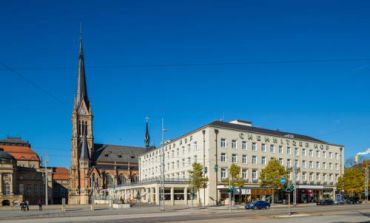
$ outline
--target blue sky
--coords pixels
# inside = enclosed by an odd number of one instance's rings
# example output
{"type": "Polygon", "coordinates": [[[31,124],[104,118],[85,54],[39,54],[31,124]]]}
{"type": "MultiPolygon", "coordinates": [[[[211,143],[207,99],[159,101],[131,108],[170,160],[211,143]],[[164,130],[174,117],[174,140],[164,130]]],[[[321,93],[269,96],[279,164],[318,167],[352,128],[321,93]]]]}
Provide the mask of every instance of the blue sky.
{"type": "Polygon", "coordinates": [[[35,150],[42,155],[48,153],[51,165],[68,167],[70,163],[71,115],[76,83],[79,25],[82,21],[83,30],[88,88],[94,114],[94,133],[96,142],[124,145],[143,145],[145,116],[149,116],[152,142],[158,145],[160,140],[160,121],[163,117],[168,130],[167,138],[173,138],[207,123],[222,118],[226,120],[241,119],[252,120],[255,126],[307,134],[330,142],[345,145],[347,158],[370,146],[370,24],[370,1],[149,1],[15,1],[0,2],[0,73],[1,81],[0,137],[19,136],[29,141],[35,150]]]}

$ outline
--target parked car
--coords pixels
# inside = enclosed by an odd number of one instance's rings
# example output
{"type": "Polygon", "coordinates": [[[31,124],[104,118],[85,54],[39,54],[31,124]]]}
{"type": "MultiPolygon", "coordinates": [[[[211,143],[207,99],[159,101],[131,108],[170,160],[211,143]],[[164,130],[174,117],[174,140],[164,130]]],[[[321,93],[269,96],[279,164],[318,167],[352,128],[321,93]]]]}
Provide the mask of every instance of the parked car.
{"type": "Polygon", "coordinates": [[[346,204],[346,200],[344,199],[336,199],[334,202],[335,205],[342,205],[346,204]]]}
{"type": "Polygon", "coordinates": [[[346,201],[347,204],[361,204],[361,201],[359,197],[349,197],[351,198],[347,198],[346,201]]]}
{"type": "Polygon", "coordinates": [[[259,200],[261,201],[257,201],[249,203],[245,205],[245,209],[265,209],[270,208],[270,203],[269,203],[265,201],[259,200]]]}
{"type": "Polygon", "coordinates": [[[331,199],[323,199],[325,200],[321,200],[316,204],[319,205],[334,205],[334,201],[331,199]]]}

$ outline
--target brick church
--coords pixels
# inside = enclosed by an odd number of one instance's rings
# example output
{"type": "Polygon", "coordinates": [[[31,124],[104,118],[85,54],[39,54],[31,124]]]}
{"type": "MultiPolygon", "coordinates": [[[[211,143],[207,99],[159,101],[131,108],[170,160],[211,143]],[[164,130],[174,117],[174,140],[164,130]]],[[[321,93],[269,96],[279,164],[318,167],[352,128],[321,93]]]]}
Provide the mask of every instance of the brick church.
{"type": "Polygon", "coordinates": [[[77,91],[74,99],[74,103],[72,115],[72,141],[71,158],[69,204],[87,204],[91,202],[91,196],[99,191],[122,184],[134,182],[138,180],[138,156],[150,149],[150,140],[148,126],[148,121],[146,121],[145,147],[122,146],[103,144],[98,144],[94,142],[93,125],[93,117],[92,110],[88,95],[85,70],[82,37],[80,41],[77,84],[77,91]]]}

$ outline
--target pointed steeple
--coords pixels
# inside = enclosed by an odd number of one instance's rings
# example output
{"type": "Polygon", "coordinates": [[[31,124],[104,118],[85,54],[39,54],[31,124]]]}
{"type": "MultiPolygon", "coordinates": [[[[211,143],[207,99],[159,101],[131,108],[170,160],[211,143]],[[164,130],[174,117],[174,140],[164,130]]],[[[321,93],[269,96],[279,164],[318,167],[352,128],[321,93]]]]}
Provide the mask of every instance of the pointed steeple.
{"type": "Polygon", "coordinates": [[[148,123],[149,119],[150,118],[146,117],[146,128],[144,140],[145,148],[148,149],[150,148],[150,138],[149,129],[149,125],[148,123]]]}
{"type": "Polygon", "coordinates": [[[78,74],[77,91],[75,99],[75,109],[77,109],[81,104],[84,101],[87,107],[89,108],[89,101],[87,91],[87,87],[85,74],[84,57],[83,49],[82,32],[80,34],[80,42],[79,55],[78,74]]]}

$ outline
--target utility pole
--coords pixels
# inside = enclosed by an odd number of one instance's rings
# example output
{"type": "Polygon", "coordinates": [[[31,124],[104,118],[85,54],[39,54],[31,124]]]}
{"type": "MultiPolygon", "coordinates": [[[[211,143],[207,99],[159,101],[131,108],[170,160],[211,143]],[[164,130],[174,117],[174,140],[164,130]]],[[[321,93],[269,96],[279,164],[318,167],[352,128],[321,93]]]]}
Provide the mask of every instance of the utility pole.
{"type": "MultiPolygon", "coordinates": [[[[206,157],[205,152],[205,135],[206,131],[204,130],[202,131],[203,135],[203,173],[204,177],[203,175],[204,178],[206,174],[206,168],[205,155],[206,157]]],[[[206,188],[203,188],[203,207],[205,207],[206,193],[206,188]]]]}
{"type": "Polygon", "coordinates": [[[162,201],[161,210],[164,211],[165,211],[165,193],[164,195],[165,189],[165,156],[164,147],[165,143],[164,140],[165,136],[164,136],[166,131],[167,131],[164,127],[164,121],[162,117],[161,135],[161,172],[161,196],[159,196],[162,201]]]}
{"type": "Polygon", "coordinates": [[[217,129],[214,130],[216,136],[215,139],[215,145],[216,143],[215,151],[216,149],[215,154],[215,165],[214,169],[216,174],[216,197],[215,195],[216,199],[216,207],[218,204],[218,188],[217,190],[218,182],[218,136],[219,130],[217,129]]]}
{"type": "Polygon", "coordinates": [[[45,204],[47,207],[48,203],[48,179],[47,164],[48,160],[46,152],[45,154],[44,164],[45,178],[45,204]]]}

